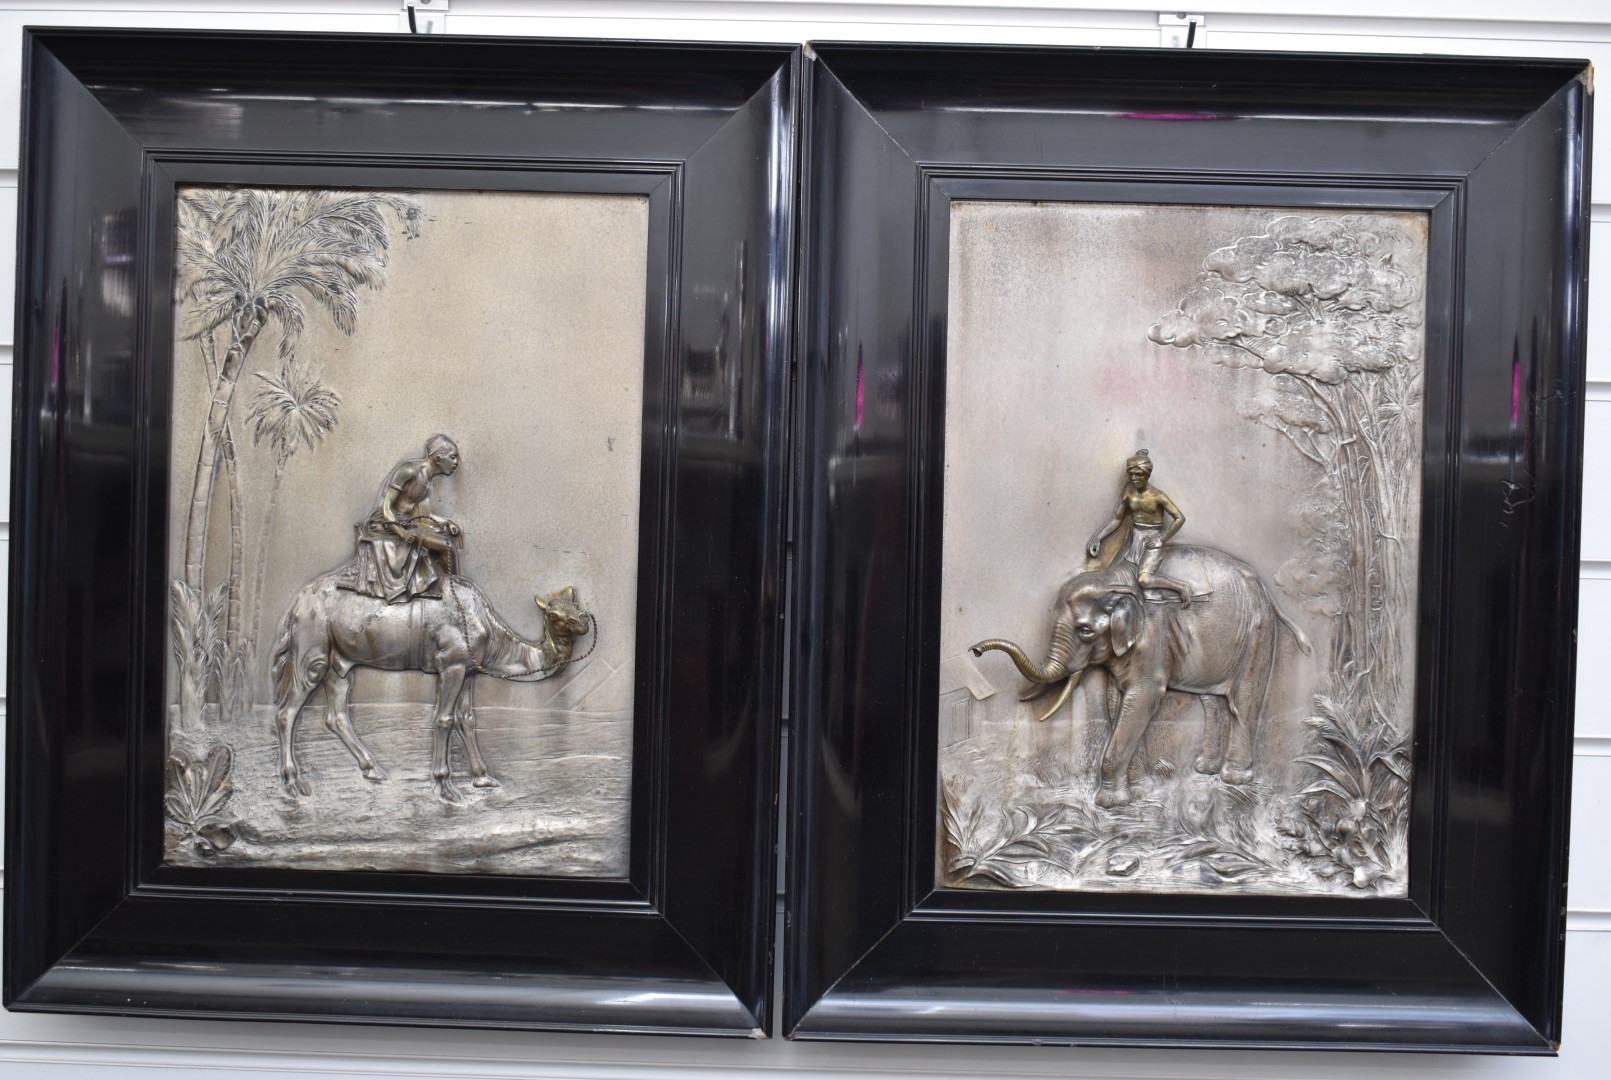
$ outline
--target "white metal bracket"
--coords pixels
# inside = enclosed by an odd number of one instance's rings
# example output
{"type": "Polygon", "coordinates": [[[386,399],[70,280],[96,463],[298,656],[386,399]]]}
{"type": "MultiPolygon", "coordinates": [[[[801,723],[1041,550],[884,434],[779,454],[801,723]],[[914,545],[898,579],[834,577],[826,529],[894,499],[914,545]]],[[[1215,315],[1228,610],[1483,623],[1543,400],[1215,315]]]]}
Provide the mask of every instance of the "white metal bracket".
{"type": "Polygon", "coordinates": [[[403,0],[403,6],[400,15],[400,29],[406,33],[429,34],[442,34],[446,32],[445,23],[451,0],[403,0]]]}
{"type": "Polygon", "coordinates": [[[1169,13],[1159,13],[1158,19],[1160,30],[1160,46],[1167,48],[1198,48],[1204,46],[1205,30],[1205,16],[1201,14],[1169,13]]]}

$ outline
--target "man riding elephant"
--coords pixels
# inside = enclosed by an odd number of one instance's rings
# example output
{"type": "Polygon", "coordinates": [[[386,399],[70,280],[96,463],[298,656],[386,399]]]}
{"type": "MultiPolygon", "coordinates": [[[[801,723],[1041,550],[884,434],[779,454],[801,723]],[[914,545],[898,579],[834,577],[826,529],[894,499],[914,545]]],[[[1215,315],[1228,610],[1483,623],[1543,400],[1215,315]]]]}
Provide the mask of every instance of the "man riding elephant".
{"type": "MultiPolygon", "coordinates": [[[[1158,574],[1164,546],[1185,525],[1184,515],[1166,493],[1149,483],[1153,465],[1146,449],[1140,449],[1126,461],[1127,481],[1112,519],[1092,538],[1087,548],[1089,559],[1098,560],[1103,540],[1127,524],[1130,530],[1126,543],[1116,561],[1128,562],[1138,568],[1137,581],[1143,588],[1170,590],[1178,594],[1183,608],[1192,602],[1192,586],[1158,574]]],[[[1093,563],[1086,569],[1099,569],[1109,564],[1093,563]]]]}
{"type": "Polygon", "coordinates": [[[338,587],[400,604],[416,597],[442,598],[442,579],[458,572],[456,547],[463,533],[455,522],[432,513],[429,506],[430,484],[438,476],[452,475],[459,465],[459,449],[450,437],[438,433],[426,440],[424,458],[405,460],[392,469],[367,520],[359,525],[356,559],[339,575],[338,587]]]}

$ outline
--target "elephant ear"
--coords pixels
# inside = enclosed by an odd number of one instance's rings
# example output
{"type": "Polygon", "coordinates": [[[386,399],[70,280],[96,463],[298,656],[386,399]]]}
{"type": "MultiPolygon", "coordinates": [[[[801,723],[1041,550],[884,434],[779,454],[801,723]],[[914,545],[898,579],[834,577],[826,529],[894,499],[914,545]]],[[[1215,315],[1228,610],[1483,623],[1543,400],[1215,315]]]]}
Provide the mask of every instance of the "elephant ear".
{"type": "Polygon", "coordinates": [[[1106,598],[1105,608],[1109,616],[1109,636],[1110,646],[1115,656],[1123,656],[1134,646],[1139,622],[1138,602],[1132,592],[1110,592],[1106,598]]]}

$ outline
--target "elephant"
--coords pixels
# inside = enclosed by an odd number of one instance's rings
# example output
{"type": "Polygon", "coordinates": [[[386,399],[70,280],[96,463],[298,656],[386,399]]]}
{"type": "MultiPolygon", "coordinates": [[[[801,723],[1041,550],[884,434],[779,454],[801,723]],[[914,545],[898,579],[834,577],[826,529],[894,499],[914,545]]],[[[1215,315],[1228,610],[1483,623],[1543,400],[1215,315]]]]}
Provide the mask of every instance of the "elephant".
{"type": "Polygon", "coordinates": [[[1109,720],[1112,726],[1101,761],[1096,803],[1107,808],[1131,801],[1128,773],[1139,743],[1169,690],[1199,695],[1204,709],[1204,746],[1193,767],[1202,774],[1218,774],[1226,783],[1245,784],[1251,780],[1255,734],[1275,661],[1278,627],[1284,627],[1306,654],[1311,647],[1300,629],[1275,605],[1263,580],[1251,566],[1221,550],[1204,546],[1171,544],[1164,547],[1159,570],[1168,577],[1206,586],[1188,607],[1167,593],[1147,592],[1137,584],[1137,567],[1127,562],[1079,573],[1061,587],[1056,605],[1057,615],[1045,663],[1037,664],[1016,644],[999,638],[980,641],[969,650],[977,657],[990,650],[1004,651],[1037,691],[1064,682],[1058,706],[1086,668],[1099,667],[1109,676],[1109,720]]]}

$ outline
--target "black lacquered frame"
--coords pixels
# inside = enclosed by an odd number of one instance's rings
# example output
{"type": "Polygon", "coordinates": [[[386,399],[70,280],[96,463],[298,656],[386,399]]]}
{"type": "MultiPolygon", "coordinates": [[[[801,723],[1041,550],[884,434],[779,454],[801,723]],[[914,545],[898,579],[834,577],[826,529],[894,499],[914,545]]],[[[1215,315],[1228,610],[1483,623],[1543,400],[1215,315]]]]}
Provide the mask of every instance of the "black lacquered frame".
{"type": "Polygon", "coordinates": [[[655,45],[424,37],[32,30],[26,34],[13,479],[4,1000],[13,1009],[706,1033],[753,1036],[770,1029],[779,651],[799,49],[780,46],[655,45]],[[173,186],[187,181],[268,185],[644,193],[651,204],[630,875],[623,881],[161,866],[173,186]],[[714,402],[685,388],[686,363],[730,367],[735,391],[714,402]]]}
{"type": "Polygon", "coordinates": [[[1553,1053],[1560,1033],[1583,410],[1589,96],[1583,62],[819,44],[811,78],[802,265],[796,635],[785,1030],[795,1037],[1203,1046],[1328,1047],[1553,1053]],[[1428,365],[1410,897],[1368,900],[957,891],[935,888],[939,575],[950,202],[962,198],[1420,209],[1429,213],[1428,365]]]}

